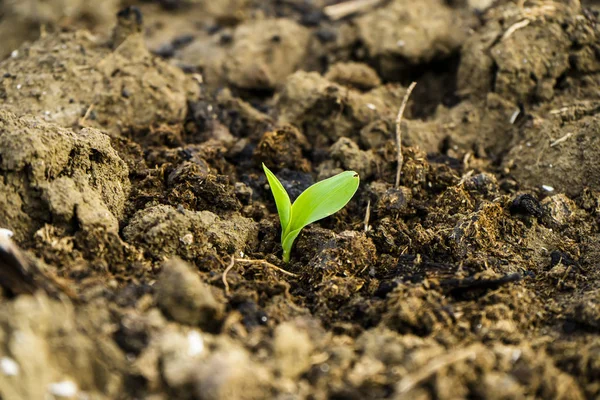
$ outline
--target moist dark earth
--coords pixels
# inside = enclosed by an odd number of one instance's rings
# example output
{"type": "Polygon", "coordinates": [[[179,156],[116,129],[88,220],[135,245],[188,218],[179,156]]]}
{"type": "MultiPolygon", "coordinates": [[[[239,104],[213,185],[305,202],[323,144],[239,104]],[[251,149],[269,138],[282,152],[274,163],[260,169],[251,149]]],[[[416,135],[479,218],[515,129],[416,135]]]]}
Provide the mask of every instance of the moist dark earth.
{"type": "Polygon", "coordinates": [[[592,1],[360,0],[164,0],[160,1],[6,0],[0,5],[0,226],[15,234],[0,241],[0,399],[282,399],[600,399],[600,3],[592,1]],[[362,180],[357,194],[342,211],[303,230],[286,265],[281,259],[279,218],[261,164],[273,169],[293,199],[313,183],[345,170],[355,170],[362,180]],[[401,122],[403,166],[396,186],[396,115],[411,82],[417,82],[401,122]]]}

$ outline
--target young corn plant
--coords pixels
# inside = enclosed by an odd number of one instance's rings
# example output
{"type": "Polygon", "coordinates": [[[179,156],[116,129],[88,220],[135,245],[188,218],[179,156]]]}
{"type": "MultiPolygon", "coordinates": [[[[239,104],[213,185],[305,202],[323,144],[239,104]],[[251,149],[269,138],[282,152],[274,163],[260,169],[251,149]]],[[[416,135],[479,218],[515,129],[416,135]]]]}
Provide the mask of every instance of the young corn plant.
{"type": "Polygon", "coordinates": [[[329,216],[341,210],[350,200],[358,189],[359,183],[359,175],[353,171],[346,171],[312,185],[303,192],[292,205],[288,194],[279,180],[263,163],[263,168],[268,180],[277,208],[282,229],[281,242],[283,250],[283,260],[287,263],[290,259],[291,249],[296,238],[305,226],[329,216]]]}

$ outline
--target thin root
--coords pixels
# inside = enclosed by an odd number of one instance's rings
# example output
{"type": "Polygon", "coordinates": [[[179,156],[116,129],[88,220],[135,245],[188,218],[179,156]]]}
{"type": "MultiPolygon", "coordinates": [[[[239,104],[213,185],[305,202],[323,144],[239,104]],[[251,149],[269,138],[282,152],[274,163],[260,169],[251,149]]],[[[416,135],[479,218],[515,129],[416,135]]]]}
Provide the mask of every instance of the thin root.
{"type": "Polygon", "coordinates": [[[554,147],[563,142],[564,142],[570,138],[573,134],[572,132],[568,132],[567,134],[558,139],[554,141],[550,144],[550,147],[554,147]]]}
{"type": "Polygon", "coordinates": [[[525,27],[531,23],[532,22],[528,19],[524,19],[524,20],[518,22],[514,24],[507,29],[502,37],[502,40],[504,40],[511,36],[513,33],[520,29],[525,27]]]}
{"type": "Polygon", "coordinates": [[[237,262],[249,264],[260,265],[268,267],[278,271],[289,276],[297,278],[299,276],[298,275],[285,270],[265,260],[257,260],[243,259],[239,258],[234,260],[237,262]]]}
{"type": "Polygon", "coordinates": [[[409,98],[413,90],[416,85],[416,82],[412,82],[408,88],[403,99],[401,106],[399,110],[395,124],[396,124],[396,137],[397,159],[397,170],[395,184],[396,189],[399,185],[401,172],[403,164],[402,145],[401,141],[402,137],[401,132],[401,124],[405,108],[409,98]]]}
{"type": "Polygon", "coordinates": [[[235,263],[235,258],[232,256],[229,264],[222,274],[222,280],[224,284],[225,288],[225,292],[228,297],[229,294],[229,285],[227,281],[227,275],[232,268],[234,267],[235,263]]]}

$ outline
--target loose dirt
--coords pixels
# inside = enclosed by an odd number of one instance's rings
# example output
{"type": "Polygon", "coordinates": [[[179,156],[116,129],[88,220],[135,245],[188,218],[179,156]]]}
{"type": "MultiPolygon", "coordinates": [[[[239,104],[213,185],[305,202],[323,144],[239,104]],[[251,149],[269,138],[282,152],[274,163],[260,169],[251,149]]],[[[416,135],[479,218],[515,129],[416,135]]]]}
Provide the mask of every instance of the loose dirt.
{"type": "Polygon", "coordinates": [[[597,2],[561,1],[330,1],[186,0],[88,2],[75,0],[1,2],[0,17],[0,227],[14,232],[12,238],[0,236],[0,399],[468,399],[592,399],[600,397],[600,12],[597,2]],[[289,264],[282,263],[279,220],[261,163],[274,171],[293,199],[313,183],[349,168],[360,173],[361,185],[353,200],[339,213],[305,229],[297,240],[289,264]],[[401,122],[404,164],[396,187],[395,119],[410,82],[418,82],[401,122]],[[339,3],[358,7],[346,15],[339,3]]]}

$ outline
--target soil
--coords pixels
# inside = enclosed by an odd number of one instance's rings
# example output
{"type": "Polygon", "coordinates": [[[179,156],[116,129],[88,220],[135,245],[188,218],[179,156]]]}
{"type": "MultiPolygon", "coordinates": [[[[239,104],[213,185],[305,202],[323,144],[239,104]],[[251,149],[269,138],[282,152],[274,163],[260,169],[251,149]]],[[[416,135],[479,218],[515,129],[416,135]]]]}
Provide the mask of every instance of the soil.
{"type": "Polygon", "coordinates": [[[337,1],[180,0],[136,1],[27,0],[1,2],[0,9],[0,268],[0,399],[526,399],[600,399],[600,5],[596,2],[563,1],[381,0],[346,16],[338,14],[337,1]],[[293,199],[313,183],[349,168],[359,173],[362,182],[353,200],[340,212],[303,230],[286,265],[281,259],[279,217],[260,164],[264,163],[275,172],[293,199]],[[412,80],[417,83],[401,123],[403,165],[398,186],[395,117],[412,80]]]}

